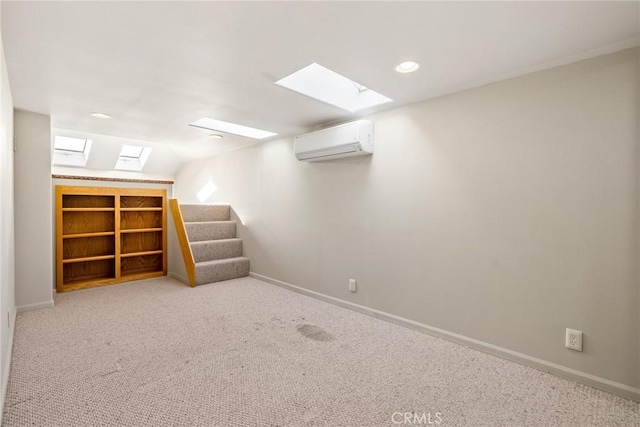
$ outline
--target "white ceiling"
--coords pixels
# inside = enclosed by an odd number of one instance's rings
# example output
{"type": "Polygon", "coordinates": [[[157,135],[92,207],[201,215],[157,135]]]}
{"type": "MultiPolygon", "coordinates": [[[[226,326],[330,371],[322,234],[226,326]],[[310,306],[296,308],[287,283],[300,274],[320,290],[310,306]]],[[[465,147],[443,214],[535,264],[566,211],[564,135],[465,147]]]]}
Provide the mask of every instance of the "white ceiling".
{"type": "Polygon", "coordinates": [[[315,61],[395,100],[391,103],[357,114],[361,115],[406,104],[638,44],[640,15],[638,2],[363,2],[14,2],[2,1],[2,33],[14,103],[19,108],[51,115],[56,128],[180,145],[179,154],[206,156],[255,142],[246,138],[227,137],[223,140],[209,139],[207,131],[186,126],[203,115],[288,135],[305,132],[322,124],[347,120],[355,115],[281,88],[272,82],[315,61]],[[422,64],[417,72],[405,75],[394,72],[394,65],[410,58],[422,64]],[[88,114],[97,111],[113,115],[111,120],[95,119],[88,114]]]}

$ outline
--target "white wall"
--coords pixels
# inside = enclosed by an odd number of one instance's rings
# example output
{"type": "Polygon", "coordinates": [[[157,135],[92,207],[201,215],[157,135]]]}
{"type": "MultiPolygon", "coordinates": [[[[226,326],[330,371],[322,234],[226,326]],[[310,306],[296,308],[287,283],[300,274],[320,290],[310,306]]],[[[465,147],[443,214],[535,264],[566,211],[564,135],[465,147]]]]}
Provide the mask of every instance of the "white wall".
{"type": "Polygon", "coordinates": [[[17,110],[15,114],[15,123],[16,149],[14,162],[15,170],[15,208],[16,304],[19,309],[31,309],[53,306],[52,287],[53,254],[52,249],[54,232],[51,220],[52,215],[51,174],[51,129],[49,116],[30,112],[17,110]]]}
{"type": "MultiPolygon", "coordinates": [[[[0,37],[0,407],[4,408],[4,403],[9,373],[13,332],[15,321],[15,279],[14,256],[14,189],[13,166],[14,157],[13,148],[13,106],[6,66],[3,45],[0,37]]],[[[0,423],[2,415],[0,411],[0,423]]]]}
{"type": "Polygon", "coordinates": [[[639,234],[638,49],[631,49],[373,115],[377,133],[374,156],[306,164],[295,160],[290,137],[186,165],[176,177],[175,192],[181,202],[199,203],[195,193],[210,179],[219,188],[206,203],[229,202],[245,225],[238,227],[253,272],[325,294],[399,316],[632,387],[640,387],[639,356],[639,234]],[[566,327],[584,331],[584,353],[563,348],[566,327]],[[358,279],[359,289],[354,295],[348,291],[348,278],[358,279]]]}

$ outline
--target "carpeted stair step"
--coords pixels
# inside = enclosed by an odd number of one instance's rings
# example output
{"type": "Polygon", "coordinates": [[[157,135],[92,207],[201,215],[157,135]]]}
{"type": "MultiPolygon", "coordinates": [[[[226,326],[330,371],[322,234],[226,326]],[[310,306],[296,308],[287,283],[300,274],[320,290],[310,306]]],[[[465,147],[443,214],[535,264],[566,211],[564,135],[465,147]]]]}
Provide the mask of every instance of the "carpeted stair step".
{"type": "Polygon", "coordinates": [[[194,242],[190,244],[193,255],[196,263],[199,262],[223,259],[228,258],[242,257],[242,240],[237,238],[225,239],[205,241],[194,242]]]}
{"type": "Polygon", "coordinates": [[[230,205],[205,205],[185,204],[179,206],[185,223],[190,222],[221,221],[226,221],[230,220],[230,205]]]}
{"type": "Polygon", "coordinates": [[[185,223],[188,239],[190,243],[202,241],[205,241],[236,238],[236,221],[208,221],[206,222],[193,222],[185,223]]]}
{"type": "Polygon", "coordinates": [[[236,257],[232,258],[201,262],[195,263],[196,271],[196,285],[199,285],[227,280],[248,276],[250,264],[248,257],[236,257]]]}

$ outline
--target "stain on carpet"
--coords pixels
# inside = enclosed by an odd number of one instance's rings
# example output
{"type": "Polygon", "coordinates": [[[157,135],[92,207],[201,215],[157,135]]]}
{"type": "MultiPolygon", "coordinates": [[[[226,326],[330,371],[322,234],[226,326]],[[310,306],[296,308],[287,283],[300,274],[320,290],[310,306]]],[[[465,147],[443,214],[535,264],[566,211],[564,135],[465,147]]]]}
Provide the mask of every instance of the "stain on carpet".
{"type": "Polygon", "coordinates": [[[332,335],[328,333],[321,328],[317,326],[308,324],[298,325],[297,330],[298,332],[305,337],[317,341],[330,341],[334,339],[332,335]]]}

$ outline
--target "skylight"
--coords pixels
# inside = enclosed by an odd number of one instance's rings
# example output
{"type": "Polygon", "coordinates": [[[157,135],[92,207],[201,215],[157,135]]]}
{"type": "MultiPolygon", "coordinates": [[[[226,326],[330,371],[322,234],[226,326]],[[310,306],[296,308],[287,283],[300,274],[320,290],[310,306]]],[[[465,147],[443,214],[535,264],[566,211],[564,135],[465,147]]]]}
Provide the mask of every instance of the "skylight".
{"type": "Polygon", "coordinates": [[[66,137],[60,136],[56,136],[54,143],[54,149],[60,151],[66,151],[84,153],[87,144],[87,140],[85,139],[66,137]]]}
{"type": "Polygon", "coordinates": [[[334,106],[353,112],[393,101],[391,99],[316,63],[313,63],[275,82],[278,85],[334,106]]]}
{"type": "Polygon", "coordinates": [[[123,145],[114,169],[132,171],[141,171],[149,157],[152,148],[139,146],[123,145]]]}
{"type": "Polygon", "coordinates": [[[139,159],[141,155],[143,152],[143,147],[135,146],[124,145],[121,150],[120,155],[120,157],[125,157],[139,159]]]}
{"type": "Polygon", "coordinates": [[[76,138],[56,135],[54,139],[54,146],[52,164],[56,165],[82,167],[86,166],[91,146],[92,141],[82,138],[76,138]]]}
{"type": "Polygon", "coordinates": [[[232,123],[214,119],[204,117],[190,124],[190,126],[237,135],[257,139],[263,139],[277,135],[277,133],[232,123]]]}

